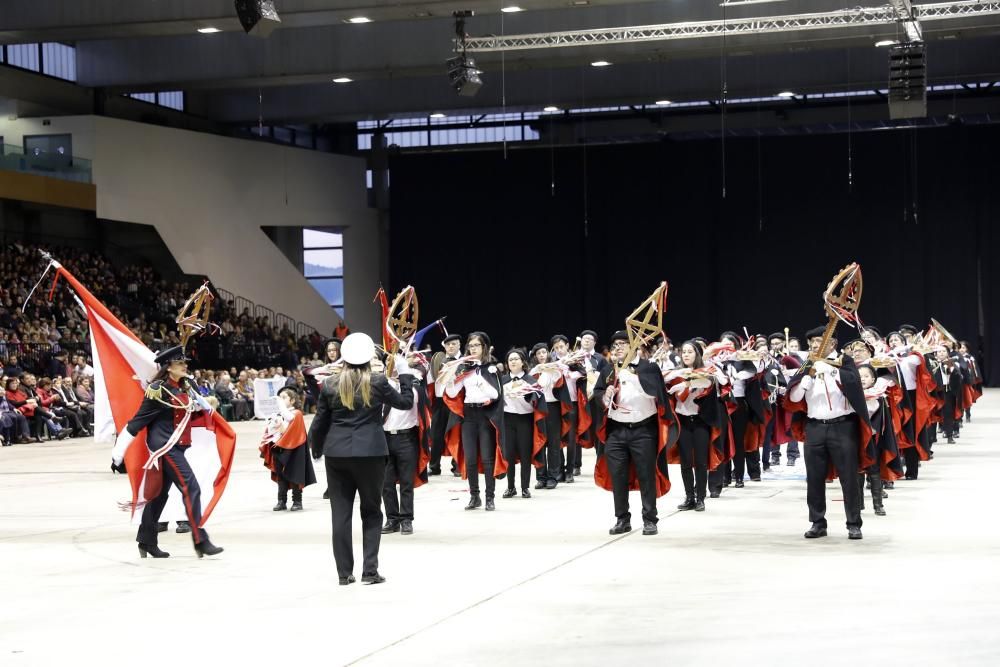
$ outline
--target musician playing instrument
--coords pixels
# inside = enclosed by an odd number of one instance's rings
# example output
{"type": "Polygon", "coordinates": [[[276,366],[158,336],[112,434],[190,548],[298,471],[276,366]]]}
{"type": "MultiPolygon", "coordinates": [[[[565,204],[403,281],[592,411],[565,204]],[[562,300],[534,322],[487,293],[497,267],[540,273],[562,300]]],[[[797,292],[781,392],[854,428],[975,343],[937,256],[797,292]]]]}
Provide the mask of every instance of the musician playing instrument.
{"type": "Polygon", "coordinates": [[[508,463],[507,478],[507,489],[503,494],[503,498],[511,498],[517,495],[514,467],[520,463],[520,478],[521,494],[523,498],[531,498],[529,489],[532,469],[536,455],[541,457],[540,465],[544,465],[544,456],[546,404],[542,389],[526,371],[528,354],[522,350],[515,348],[506,353],[506,364],[509,373],[500,378],[504,397],[505,457],[508,463]]]}

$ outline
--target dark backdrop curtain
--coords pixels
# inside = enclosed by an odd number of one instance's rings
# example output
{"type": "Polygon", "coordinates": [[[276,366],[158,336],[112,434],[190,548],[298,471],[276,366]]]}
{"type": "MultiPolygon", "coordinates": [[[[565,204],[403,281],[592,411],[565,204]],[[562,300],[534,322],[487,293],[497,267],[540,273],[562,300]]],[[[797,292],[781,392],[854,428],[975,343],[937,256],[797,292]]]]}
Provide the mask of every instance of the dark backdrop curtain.
{"type": "MultiPolygon", "coordinates": [[[[449,331],[486,330],[500,355],[513,344],[529,346],[560,332],[572,337],[585,327],[597,330],[604,341],[662,279],[670,284],[665,330],[677,342],[697,334],[712,339],[725,329],[767,334],[789,325],[794,335],[825,322],[820,296],[832,274],[851,261],[861,262],[864,278],[861,318],[885,332],[907,322],[923,328],[932,316],[977,347],[993,382],[1000,381],[1000,357],[991,353],[1000,343],[1000,219],[1000,179],[996,166],[1000,129],[988,126],[953,126],[931,129],[727,140],[727,193],[722,197],[721,145],[718,140],[566,148],[481,151],[395,156],[391,159],[391,289],[411,284],[417,287],[424,322],[445,314],[449,331]]],[[[841,325],[841,342],[853,335],[841,325]]]]}

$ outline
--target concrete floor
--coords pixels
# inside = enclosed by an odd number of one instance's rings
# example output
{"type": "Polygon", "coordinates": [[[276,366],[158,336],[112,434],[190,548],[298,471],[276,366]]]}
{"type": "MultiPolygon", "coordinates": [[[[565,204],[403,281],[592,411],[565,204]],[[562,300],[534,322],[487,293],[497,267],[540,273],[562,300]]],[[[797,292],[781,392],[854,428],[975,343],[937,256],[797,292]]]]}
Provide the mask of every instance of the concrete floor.
{"type": "MultiPolygon", "coordinates": [[[[924,465],[918,482],[898,481],[881,518],[864,511],[864,541],[847,541],[838,484],[828,486],[830,537],[807,542],[804,467],[782,468],[761,483],[728,490],[703,513],[675,511],[683,495],[678,468],[670,470],[675,490],[660,500],[660,535],[608,537],[613,518],[611,495],[592,484],[593,453],[586,452],[584,477],[528,500],[498,498],[495,513],[465,512],[466,490],[460,479],[440,476],[416,492],[415,535],[383,537],[380,570],[389,580],[381,586],[338,586],[330,548],[329,508],[320,498],[324,481],[306,490],[306,512],[272,513],[275,490],[257,456],[260,424],[237,423],[238,451],[230,485],[208,527],[225,554],[198,561],[186,536],[165,533],[160,545],[174,554],[168,560],[139,560],[128,519],[114,504],[127,496],[127,481],[108,472],[108,448],[84,440],[0,449],[0,666],[53,665],[74,660],[105,665],[242,664],[484,665],[685,664],[722,662],[760,665],[895,664],[1000,665],[1000,544],[994,512],[1000,464],[1000,390],[982,398],[957,445],[938,444],[935,460],[924,465]]],[[[360,520],[355,520],[355,546],[360,574],[360,520]]]]}

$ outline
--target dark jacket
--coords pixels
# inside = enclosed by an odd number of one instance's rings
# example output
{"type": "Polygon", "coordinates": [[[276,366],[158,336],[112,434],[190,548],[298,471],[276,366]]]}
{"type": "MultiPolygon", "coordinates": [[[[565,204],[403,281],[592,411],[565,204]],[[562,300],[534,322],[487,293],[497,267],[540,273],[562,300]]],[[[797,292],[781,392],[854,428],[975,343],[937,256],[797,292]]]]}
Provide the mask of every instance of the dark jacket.
{"type": "Polygon", "coordinates": [[[337,389],[337,379],[333,376],[324,383],[317,404],[317,412],[309,430],[308,439],[313,456],[318,459],[321,455],[332,457],[357,457],[388,456],[388,448],[383,429],[383,405],[407,411],[413,407],[413,377],[409,375],[400,375],[400,392],[391,387],[384,375],[372,374],[371,405],[364,407],[359,391],[355,397],[355,409],[349,410],[341,403],[337,389]]]}
{"type": "MultiPolygon", "coordinates": [[[[150,384],[148,392],[160,392],[160,400],[154,400],[145,396],[137,412],[126,425],[126,430],[135,437],[143,428],[147,428],[147,445],[151,452],[164,446],[183,417],[185,409],[171,407],[170,403],[187,404],[190,400],[186,390],[169,380],[156,380],[150,384]]],[[[184,446],[190,444],[190,425],[178,440],[177,445],[184,446]]]]}

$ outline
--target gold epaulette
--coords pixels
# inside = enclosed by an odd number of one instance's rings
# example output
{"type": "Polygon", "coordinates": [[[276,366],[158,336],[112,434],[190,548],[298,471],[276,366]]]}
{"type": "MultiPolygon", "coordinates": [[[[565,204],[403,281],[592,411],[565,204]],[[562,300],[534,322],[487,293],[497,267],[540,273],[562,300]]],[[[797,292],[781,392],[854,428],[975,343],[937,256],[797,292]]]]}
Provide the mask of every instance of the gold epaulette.
{"type": "Polygon", "coordinates": [[[145,397],[152,400],[162,401],[162,384],[158,382],[148,385],[145,391],[145,397]]]}

